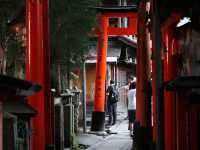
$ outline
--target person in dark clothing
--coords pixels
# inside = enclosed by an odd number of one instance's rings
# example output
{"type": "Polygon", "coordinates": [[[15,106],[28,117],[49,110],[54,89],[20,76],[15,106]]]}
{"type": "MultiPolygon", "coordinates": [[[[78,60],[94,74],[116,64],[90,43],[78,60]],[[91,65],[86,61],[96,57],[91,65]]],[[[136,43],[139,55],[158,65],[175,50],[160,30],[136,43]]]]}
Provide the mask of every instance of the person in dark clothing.
{"type": "Polygon", "coordinates": [[[116,95],[114,94],[116,94],[114,85],[114,81],[112,80],[111,79],[110,84],[107,89],[106,94],[107,92],[107,106],[109,119],[108,121],[108,125],[113,125],[116,123],[117,111],[116,113],[117,107],[117,97],[115,97],[116,95]]]}

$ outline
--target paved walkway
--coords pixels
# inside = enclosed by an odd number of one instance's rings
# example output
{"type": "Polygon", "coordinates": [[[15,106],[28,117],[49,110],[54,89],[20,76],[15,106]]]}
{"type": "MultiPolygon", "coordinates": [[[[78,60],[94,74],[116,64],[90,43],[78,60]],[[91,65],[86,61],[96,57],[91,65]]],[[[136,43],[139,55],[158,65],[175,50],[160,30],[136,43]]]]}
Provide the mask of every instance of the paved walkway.
{"type": "Polygon", "coordinates": [[[128,120],[125,120],[127,114],[127,110],[122,107],[120,106],[122,105],[118,105],[117,124],[109,128],[105,129],[111,132],[105,135],[101,135],[89,134],[90,133],[84,134],[79,134],[77,138],[79,145],[81,145],[84,147],[86,147],[82,149],[91,150],[131,150],[132,146],[132,139],[130,136],[128,128],[128,120]]]}

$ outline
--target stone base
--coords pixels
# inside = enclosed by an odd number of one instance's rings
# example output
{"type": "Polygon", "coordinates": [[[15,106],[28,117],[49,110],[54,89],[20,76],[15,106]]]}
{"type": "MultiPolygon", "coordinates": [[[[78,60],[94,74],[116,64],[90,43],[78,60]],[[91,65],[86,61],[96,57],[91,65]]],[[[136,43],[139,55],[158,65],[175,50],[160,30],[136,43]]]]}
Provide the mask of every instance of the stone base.
{"type": "Polygon", "coordinates": [[[105,127],[105,112],[100,112],[94,111],[92,115],[92,120],[91,131],[104,131],[105,127]]]}

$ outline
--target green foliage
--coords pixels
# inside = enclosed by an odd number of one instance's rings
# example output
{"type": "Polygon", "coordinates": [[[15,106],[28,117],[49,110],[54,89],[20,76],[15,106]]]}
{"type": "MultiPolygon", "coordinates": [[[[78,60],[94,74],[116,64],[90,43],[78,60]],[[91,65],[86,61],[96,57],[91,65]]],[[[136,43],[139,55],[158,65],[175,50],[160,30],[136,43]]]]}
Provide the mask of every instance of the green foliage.
{"type": "Polygon", "coordinates": [[[136,4],[137,4],[141,3],[139,2],[143,0],[134,0],[135,5],[136,4]]]}
{"type": "Polygon", "coordinates": [[[82,57],[84,54],[88,49],[88,45],[89,39],[88,34],[92,27],[96,22],[96,13],[94,8],[91,8],[96,6],[97,0],[62,0],[64,1],[56,0],[51,0],[50,5],[50,19],[51,37],[52,59],[53,63],[59,63],[65,65],[68,70],[72,70],[71,69],[82,61],[82,57]]]}
{"type": "Polygon", "coordinates": [[[3,55],[4,59],[7,63],[6,70],[13,75],[15,67],[14,64],[17,52],[17,51],[21,50],[21,44],[11,29],[14,24],[16,20],[24,9],[25,1],[23,0],[0,0],[1,5],[0,6],[0,47],[3,51],[3,55]]]}
{"type": "Polygon", "coordinates": [[[18,1],[14,0],[15,1],[11,0],[0,0],[1,5],[0,6],[0,38],[1,46],[4,47],[6,42],[7,42],[8,38],[10,35],[9,29],[11,21],[15,19],[16,16],[17,18],[17,14],[21,11],[21,9],[24,5],[24,1],[22,0],[16,0],[18,1]]]}
{"type": "Polygon", "coordinates": [[[56,89],[57,87],[57,71],[56,66],[57,68],[56,64],[52,64],[51,69],[51,87],[56,89]]]}
{"type": "Polygon", "coordinates": [[[21,50],[23,49],[21,46],[21,42],[17,40],[15,36],[13,35],[14,36],[10,36],[9,41],[7,43],[7,49],[6,53],[7,59],[7,66],[6,70],[7,74],[11,76],[15,76],[15,73],[19,73],[16,71],[18,70],[21,68],[25,69],[24,62],[18,61],[18,65],[21,65],[17,67],[20,68],[16,70],[15,69],[17,68],[16,64],[17,59],[20,60],[18,59],[22,59],[24,60],[22,53],[26,53],[25,52],[21,50]]]}
{"type": "Polygon", "coordinates": [[[17,55],[17,51],[21,49],[21,45],[19,44],[22,44],[13,37],[11,37],[7,45],[7,49],[8,49],[7,53],[8,65],[11,65],[15,59],[17,55]]]}
{"type": "MultiPolygon", "coordinates": [[[[52,82],[55,87],[66,88],[61,86],[63,84],[60,82],[66,82],[61,78],[67,74],[67,83],[69,83],[70,76],[69,75],[71,71],[76,67],[80,67],[83,60],[83,55],[88,51],[89,39],[88,34],[95,25],[97,23],[96,12],[94,8],[99,0],[50,0],[50,38],[52,57],[51,56],[52,66],[52,82]],[[55,86],[56,82],[57,86],[55,86]]],[[[67,84],[68,89],[69,88],[69,84],[67,84]]],[[[59,91],[63,89],[57,89],[59,91]]]]}

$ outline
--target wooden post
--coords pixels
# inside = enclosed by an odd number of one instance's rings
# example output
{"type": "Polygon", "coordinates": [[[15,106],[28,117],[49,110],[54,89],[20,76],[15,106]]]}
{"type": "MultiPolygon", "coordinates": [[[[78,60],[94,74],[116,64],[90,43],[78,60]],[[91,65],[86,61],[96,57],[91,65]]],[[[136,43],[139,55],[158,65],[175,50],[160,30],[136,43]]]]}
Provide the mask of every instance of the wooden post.
{"type": "Polygon", "coordinates": [[[82,79],[83,81],[82,82],[83,96],[82,108],[83,114],[83,132],[86,133],[86,129],[87,125],[86,122],[87,124],[86,119],[86,89],[87,91],[86,85],[87,87],[86,82],[86,65],[85,60],[83,64],[82,75],[82,79]]]}
{"type": "Polygon", "coordinates": [[[1,97],[0,102],[0,150],[3,150],[3,111],[2,100],[3,100],[1,96],[0,99],[1,97]]]}
{"type": "Polygon", "coordinates": [[[98,51],[96,68],[96,72],[95,89],[94,109],[92,116],[92,122],[91,131],[104,131],[105,115],[105,107],[104,109],[105,101],[105,90],[106,72],[106,61],[107,55],[108,37],[108,31],[107,33],[108,25],[108,18],[102,15],[100,19],[101,21],[98,45],[98,51]]]}
{"type": "MultiPolygon", "coordinates": [[[[164,47],[163,45],[164,53],[164,57],[163,66],[164,68],[163,73],[164,77],[164,81],[168,81],[173,79],[176,77],[177,73],[176,71],[177,67],[175,63],[173,53],[175,50],[174,44],[175,40],[173,37],[173,30],[178,22],[180,18],[180,15],[176,13],[172,13],[164,22],[161,29],[162,31],[162,36],[164,47]]],[[[175,150],[175,139],[176,135],[175,128],[175,98],[173,93],[168,91],[164,90],[164,127],[165,133],[165,149],[175,150]]]]}
{"type": "Polygon", "coordinates": [[[49,144],[52,142],[51,125],[51,120],[49,119],[50,111],[50,97],[49,74],[49,58],[48,25],[48,6],[47,0],[38,1],[30,0],[26,0],[26,10],[27,36],[26,71],[26,79],[39,83],[42,87],[42,90],[36,95],[29,98],[29,103],[38,111],[37,116],[33,120],[31,124],[34,131],[31,143],[32,150],[45,150],[45,144],[49,144]]]}
{"type": "MultiPolygon", "coordinates": [[[[153,58],[152,61],[152,103],[153,107],[152,105],[153,112],[152,110],[153,114],[153,143],[156,143],[157,139],[157,135],[156,120],[156,80],[155,76],[156,78],[156,75],[155,64],[156,66],[155,62],[155,58],[153,58]]],[[[152,48],[152,53],[154,56],[154,51],[152,48]]]]}
{"type": "Polygon", "coordinates": [[[108,9],[106,12],[104,8],[98,8],[101,12],[100,25],[100,29],[98,43],[98,49],[97,60],[96,71],[95,92],[94,105],[94,109],[92,117],[92,122],[91,131],[102,131],[104,130],[105,116],[105,96],[106,68],[107,51],[108,41],[108,36],[111,35],[133,35],[137,30],[137,25],[136,27],[137,21],[137,13],[134,13],[133,10],[135,11],[135,9],[133,6],[132,10],[125,10],[127,11],[117,9],[114,11],[113,9],[108,11],[108,9]],[[125,17],[129,18],[129,25],[127,28],[123,28],[113,27],[109,26],[109,18],[113,18],[111,17],[117,18],[121,17],[125,17]]]}
{"type": "Polygon", "coordinates": [[[151,73],[150,72],[150,43],[149,45],[150,38],[148,29],[146,25],[146,1],[141,1],[139,5],[138,14],[138,32],[137,53],[136,78],[137,76],[136,89],[137,93],[136,94],[136,120],[139,122],[140,126],[140,132],[141,132],[136,135],[136,141],[139,136],[137,137],[138,134],[142,137],[143,141],[140,141],[144,143],[142,149],[148,149],[149,145],[148,144],[151,140],[151,103],[150,88],[151,84],[150,77],[151,73]]]}
{"type": "Polygon", "coordinates": [[[163,118],[163,78],[162,69],[161,50],[161,41],[160,22],[160,16],[159,18],[160,13],[159,6],[160,8],[159,1],[160,0],[153,0],[153,47],[155,50],[155,63],[156,79],[155,77],[156,85],[156,120],[157,136],[156,150],[163,150],[164,148],[164,135],[163,118]]]}
{"type": "Polygon", "coordinates": [[[46,129],[45,133],[46,145],[50,145],[54,143],[53,140],[53,132],[54,124],[53,117],[50,115],[53,115],[54,102],[51,98],[51,87],[50,82],[51,84],[50,74],[51,76],[50,69],[50,49],[49,36],[50,38],[49,29],[49,0],[44,0],[42,1],[43,15],[43,43],[44,55],[43,59],[44,63],[44,75],[43,73],[44,79],[44,84],[45,102],[45,125],[46,129]]]}
{"type": "MultiPolygon", "coordinates": [[[[165,109],[164,118],[165,122],[164,126],[165,132],[165,149],[168,150],[166,149],[174,150],[175,147],[174,146],[175,139],[174,122],[174,103],[175,99],[173,97],[173,93],[165,90],[164,93],[164,111],[165,109]]],[[[172,72],[173,74],[172,57],[172,34],[170,29],[168,29],[164,34],[166,48],[165,52],[164,65],[164,81],[168,81],[173,79],[172,72]]]]}

